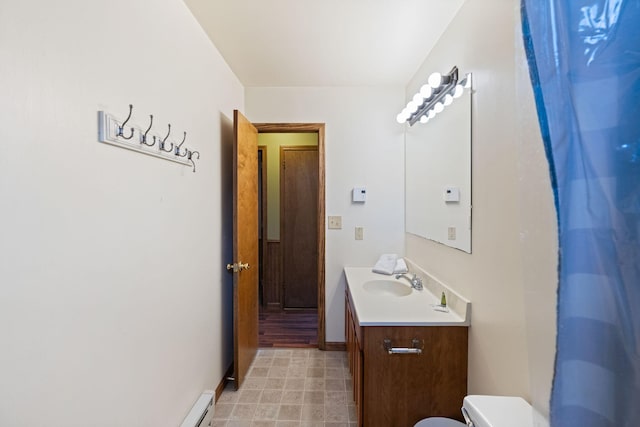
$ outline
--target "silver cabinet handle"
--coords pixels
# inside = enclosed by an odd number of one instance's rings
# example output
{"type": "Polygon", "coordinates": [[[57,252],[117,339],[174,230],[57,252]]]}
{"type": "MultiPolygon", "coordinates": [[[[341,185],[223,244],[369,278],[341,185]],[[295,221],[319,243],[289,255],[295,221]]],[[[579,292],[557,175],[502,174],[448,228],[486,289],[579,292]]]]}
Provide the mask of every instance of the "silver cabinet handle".
{"type": "Polygon", "coordinates": [[[404,347],[393,347],[392,343],[390,339],[383,339],[383,345],[384,349],[390,354],[421,354],[424,347],[424,343],[417,339],[412,339],[412,348],[404,347]]]}

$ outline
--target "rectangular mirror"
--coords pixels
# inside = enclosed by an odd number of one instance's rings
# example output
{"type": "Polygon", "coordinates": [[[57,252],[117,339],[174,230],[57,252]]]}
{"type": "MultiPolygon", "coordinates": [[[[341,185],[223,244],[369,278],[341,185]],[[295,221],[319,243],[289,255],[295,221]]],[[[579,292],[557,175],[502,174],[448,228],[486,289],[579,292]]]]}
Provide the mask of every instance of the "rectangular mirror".
{"type": "Polygon", "coordinates": [[[471,90],[465,90],[463,94],[427,123],[417,123],[407,129],[405,138],[405,231],[410,233],[471,253],[471,90]]]}

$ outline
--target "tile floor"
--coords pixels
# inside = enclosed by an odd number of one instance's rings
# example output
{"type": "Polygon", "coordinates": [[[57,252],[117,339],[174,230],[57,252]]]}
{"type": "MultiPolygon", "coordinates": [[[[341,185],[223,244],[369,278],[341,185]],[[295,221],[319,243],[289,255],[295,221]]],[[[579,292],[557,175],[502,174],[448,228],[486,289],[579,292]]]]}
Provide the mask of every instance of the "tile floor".
{"type": "Polygon", "coordinates": [[[356,426],[357,420],[352,394],[352,383],[345,352],[327,352],[308,349],[260,349],[240,390],[234,391],[232,386],[228,385],[215,405],[214,420],[214,427],[291,427],[295,426],[316,427],[349,427],[356,426]]]}

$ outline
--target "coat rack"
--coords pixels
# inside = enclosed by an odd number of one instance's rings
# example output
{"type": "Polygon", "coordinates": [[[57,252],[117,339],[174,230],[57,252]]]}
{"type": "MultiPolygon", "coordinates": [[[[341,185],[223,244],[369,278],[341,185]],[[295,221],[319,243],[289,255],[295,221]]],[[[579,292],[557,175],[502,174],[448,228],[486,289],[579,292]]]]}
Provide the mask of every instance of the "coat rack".
{"type": "Polygon", "coordinates": [[[129,123],[133,110],[133,105],[130,103],[128,117],[123,121],[104,111],[98,111],[98,133],[99,141],[105,143],[185,165],[192,166],[194,174],[196,170],[195,159],[200,159],[200,153],[183,146],[186,140],[187,132],[183,132],[180,142],[171,139],[171,124],[167,125],[166,134],[160,135],[152,130],[153,124],[153,115],[149,115],[149,125],[145,130],[129,123]]]}

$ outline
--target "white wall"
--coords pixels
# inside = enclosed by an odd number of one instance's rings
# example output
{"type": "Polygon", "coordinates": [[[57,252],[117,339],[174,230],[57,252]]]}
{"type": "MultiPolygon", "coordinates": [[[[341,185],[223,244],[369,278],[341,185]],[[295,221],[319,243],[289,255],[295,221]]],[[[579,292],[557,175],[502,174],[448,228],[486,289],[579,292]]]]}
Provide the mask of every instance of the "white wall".
{"type": "Polygon", "coordinates": [[[515,0],[467,1],[407,87],[407,94],[413,95],[432,71],[446,72],[456,64],[462,73],[472,72],[474,83],[472,126],[472,169],[473,207],[472,254],[465,253],[406,233],[406,255],[473,302],[469,345],[469,393],[519,395],[533,401],[543,412],[548,402],[554,350],[556,265],[557,246],[552,193],[533,104],[520,33],[519,2],[515,0]]]}
{"type": "Polygon", "coordinates": [[[395,116],[403,104],[404,91],[403,87],[377,88],[368,87],[276,88],[264,88],[248,87],[246,91],[246,112],[249,119],[255,122],[326,122],[325,137],[326,169],[326,215],[342,215],[342,230],[326,230],[326,341],[331,342],[344,342],[344,266],[373,266],[381,253],[395,252],[402,253],[404,236],[403,151],[403,127],[395,123],[395,116]],[[367,186],[367,201],[363,204],[351,204],[351,191],[354,186],[367,186]],[[364,226],[364,240],[355,242],[353,229],[357,226],[364,226]]]}
{"type": "MultiPolygon", "coordinates": [[[[547,426],[549,417],[549,404],[554,368],[555,351],[556,347],[558,267],[558,247],[556,214],[553,202],[550,180],[549,167],[541,137],[525,53],[521,43],[517,43],[515,55],[516,61],[516,98],[518,102],[516,121],[519,155],[518,160],[519,174],[520,236],[527,336],[531,401],[540,416],[535,421],[537,426],[547,426]]],[[[516,41],[522,40],[521,28],[518,15],[516,19],[516,41]]]]}
{"type": "Polygon", "coordinates": [[[0,4],[0,140],[2,144],[0,167],[0,337],[0,426],[125,426],[178,425],[203,389],[216,387],[231,362],[231,277],[221,268],[230,258],[231,205],[226,201],[231,185],[231,110],[243,107],[244,90],[181,0],[115,0],[104,2],[73,0],[27,2],[10,0],[0,4]],[[134,119],[142,126],[152,113],[160,130],[170,121],[175,132],[189,131],[186,144],[202,153],[195,175],[188,167],[97,143],[97,110],[102,109],[124,117],[129,103],[134,104],[134,119]]]}

